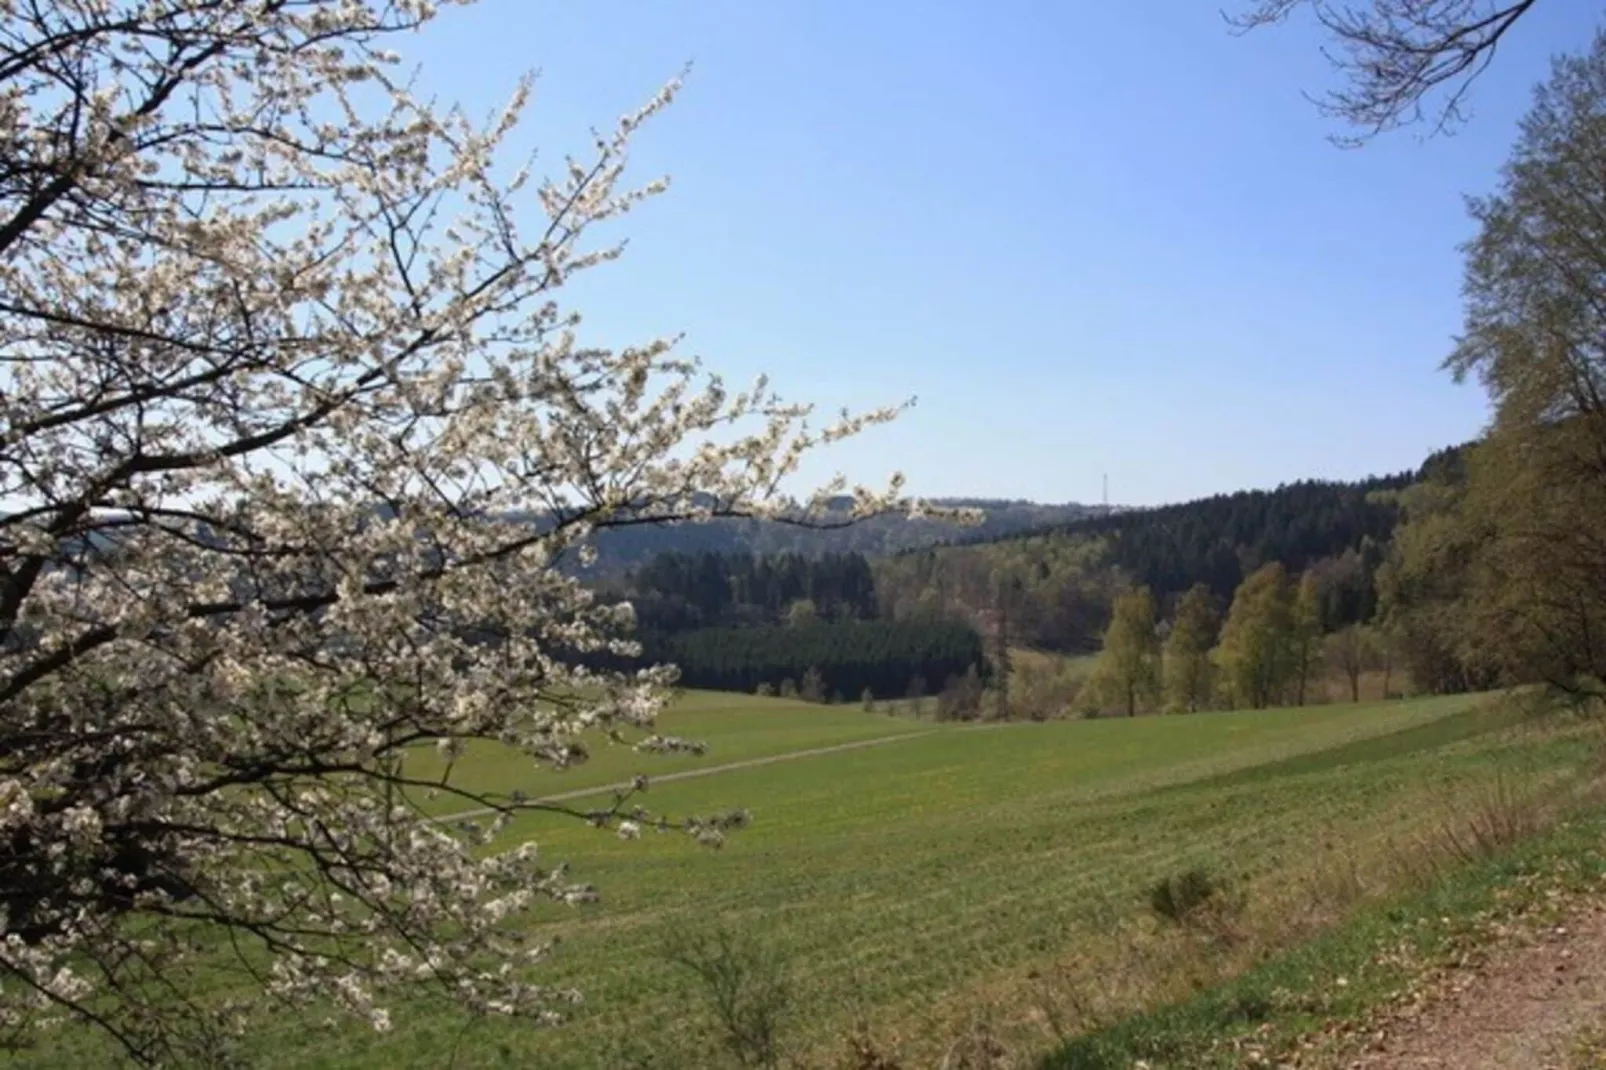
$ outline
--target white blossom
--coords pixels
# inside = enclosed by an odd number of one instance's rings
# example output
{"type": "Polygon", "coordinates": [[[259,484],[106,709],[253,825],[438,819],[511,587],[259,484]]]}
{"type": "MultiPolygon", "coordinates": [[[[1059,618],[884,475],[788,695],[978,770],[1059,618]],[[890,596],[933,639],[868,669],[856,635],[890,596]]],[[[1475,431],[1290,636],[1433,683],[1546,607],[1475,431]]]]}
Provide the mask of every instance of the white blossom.
{"type": "MultiPolygon", "coordinates": [[[[504,842],[508,816],[543,804],[479,790],[459,769],[471,740],[519,748],[534,768],[583,761],[586,732],[639,740],[642,751],[696,751],[695,743],[653,734],[674,669],[588,670],[591,654],[631,654],[633,613],[591,595],[570,568],[608,526],[739,516],[811,521],[841,481],[800,502],[782,493],[807,451],[893,417],[895,409],[844,416],[821,429],[761,383],[734,395],[667,337],[617,351],[586,346],[561,292],[573,275],[619,255],[586,233],[665,187],[624,184],[631,135],[679,90],[673,82],[554,178],[504,169],[530,84],[486,125],[415,98],[383,42],[434,17],[425,0],[59,0],[0,8],[0,699],[1,1042],[94,1004],[99,1021],[137,1061],[183,1062],[214,1034],[250,1028],[253,1001],[217,997],[207,956],[239,947],[277,998],[332,1005],[384,1030],[399,1006],[385,994],[428,982],[476,1011],[554,1023],[578,995],[538,983],[548,948],[521,929],[520,916],[540,901],[583,905],[598,894],[526,844],[504,842]],[[432,796],[492,816],[438,823],[424,809],[432,796]]],[[[745,814],[673,820],[621,807],[588,818],[629,838],[647,824],[717,846],[745,814]]],[[[896,478],[887,493],[854,490],[854,515],[909,508],[896,478]]]]}

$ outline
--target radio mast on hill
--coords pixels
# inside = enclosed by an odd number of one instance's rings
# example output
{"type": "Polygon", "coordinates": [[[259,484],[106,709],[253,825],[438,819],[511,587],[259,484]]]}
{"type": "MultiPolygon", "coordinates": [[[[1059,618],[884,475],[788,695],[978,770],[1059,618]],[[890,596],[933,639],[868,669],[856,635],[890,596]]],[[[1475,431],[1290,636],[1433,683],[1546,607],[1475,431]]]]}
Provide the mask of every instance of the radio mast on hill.
{"type": "Polygon", "coordinates": [[[1108,481],[1108,476],[1106,473],[1103,477],[1102,506],[1106,512],[1109,506],[1108,481]]]}

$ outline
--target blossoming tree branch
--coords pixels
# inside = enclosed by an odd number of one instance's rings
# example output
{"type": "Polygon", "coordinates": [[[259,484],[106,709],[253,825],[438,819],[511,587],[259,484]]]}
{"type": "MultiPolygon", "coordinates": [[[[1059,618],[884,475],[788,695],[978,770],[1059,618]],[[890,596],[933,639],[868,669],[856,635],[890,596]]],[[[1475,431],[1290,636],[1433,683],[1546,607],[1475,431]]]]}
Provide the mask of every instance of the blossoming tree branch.
{"type": "MultiPolygon", "coordinates": [[[[673,97],[673,84],[548,180],[507,160],[529,85],[486,124],[413,98],[383,42],[435,16],[427,0],[0,0],[0,925],[0,1040],[23,1044],[50,1020],[92,1022],[139,1062],[205,1060],[265,1007],[330,1002],[385,1029],[399,993],[431,983],[473,1011],[551,1021],[574,994],[540,984],[542,947],[521,932],[519,914],[537,902],[591,897],[528,845],[497,837],[510,816],[556,805],[476,790],[450,760],[476,739],[521,749],[535,767],[583,759],[582,735],[660,750],[690,745],[652,732],[674,670],[601,671],[593,654],[632,654],[630,606],[602,603],[574,578],[597,530],[615,526],[740,516],[819,524],[841,480],[800,502],[782,492],[805,452],[894,416],[886,409],[811,427],[808,410],[756,388],[733,394],[663,338],[618,351],[583,346],[559,293],[570,278],[619,254],[584,237],[663,187],[623,185],[631,135],[673,97]],[[215,993],[219,956],[251,983],[215,993]],[[440,798],[483,819],[442,823],[440,798]]],[[[628,835],[653,822],[715,844],[740,815],[670,819],[638,807],[633,794],[581,818],[628,835]]],[[[896,476],[887,491],[853,490],[854,515],[910,509],[896,476]]]]}

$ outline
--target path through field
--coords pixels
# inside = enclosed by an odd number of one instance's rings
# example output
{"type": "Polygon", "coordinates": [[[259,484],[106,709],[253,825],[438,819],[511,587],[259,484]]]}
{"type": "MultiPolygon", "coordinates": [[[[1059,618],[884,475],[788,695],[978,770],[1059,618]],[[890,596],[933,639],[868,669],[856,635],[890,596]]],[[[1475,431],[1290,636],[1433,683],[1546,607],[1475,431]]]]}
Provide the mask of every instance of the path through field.
{"type": "MultiPolygon", "coordinates": [[[[667,773],[650,777],[652,785],[704,777],[744,769],[922,738],[943,730],[932,729],[925,731],[904,733],[794,751],[667,773]]],[[[551,803],[627,790],[633,785],[629,780],[615,783],[599,785],[543,796],[536,802],[551,803]]],[[[447,822],[486,816],[496,812],[489,807],[441,815],[437,820],[447,822]]],[[[1008,727],[1006,722],[957,727],[947,731],[974,731],[1008,727]]]]}
{"type": "Polygon", "coordinates": [[[1532,944],[1496,951],[1486,963],[1451,975],[1444,994],[1431,1000],[1412,1016],[1397,1016],[1386,1025],[1384,1037],[1370,1050],[1339,1065],[1357,1070],[1570,1070],[1580,1034],[1606,1023],[1606,905],[1596,905],[1589,913],[1573,917],[1566,925],[1542,932],[1532,944]]]}

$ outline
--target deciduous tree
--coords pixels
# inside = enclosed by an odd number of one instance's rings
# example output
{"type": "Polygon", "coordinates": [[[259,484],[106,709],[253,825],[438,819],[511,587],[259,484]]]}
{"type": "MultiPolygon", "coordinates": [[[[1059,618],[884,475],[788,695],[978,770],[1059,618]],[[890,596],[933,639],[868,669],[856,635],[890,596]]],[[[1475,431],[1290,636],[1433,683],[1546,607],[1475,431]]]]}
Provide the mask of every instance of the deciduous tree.
{"type": "Polygon", "coordinates": [[[1425,120],[1435,132],[1455,128],[1465,119],[1465,102],[1472,84],[1493,60],[1499,45],[1534,5],[1537,0],[1370,0],[1360,4],[1318,0],[1254,0],[1231,20],[1240,30],[1282,22],[1301,9],[1310,11],[1337,47],[1326,54],[1348,84],[1317,101],[1324,112],[1358,129],[1363,137],[1425,120]]]}
{"type": "MultiPolygon", "coordinates": [[[[520,810],[564,808],[486,790],[457,773],[465,744],[484,738],[522,750],[532,769],[582,760],[584,732],[614,733],[648,751],[684,745],[651,733],[672,669],[610,674],[582,668],[593,652],[630,653],[630,608],[596,598],[573,575],[599,529],[721,516],[774,516],[806,523],[824,504],[781,497],[804,452],[892,416],[885,410],[819,428],[763,385],[733,393],[662,338],[615,351],[582,342],[577,314],[559,302],[566,281],[620,253],[587,237],[663,187],[623,184],[631,137],[674,96],[674,83],[547,179],[523,166],[519,119],[530,85],[484,123],[415,97],[382,45],[433,16],[427,0],[59,0],[3,4],[0,43],[0,714],[0,1039],[32,1039],[47,1018],[91,1020],[140,1062],[208,1061],[220,1034],[247,1029],[266,1000],[219,998],[204,947],[239,957],[280,1001],[332,1004],[385,1029],[394,991],[430,983],[471,1010],[553,1022],[573,995],[540,983],[545,941],[529,939],[515,919],[538,901],[583,902],[594,892],[499,832],[520,810]],[[430,794],[483,818],[445,823],[430,794]]],[[[579,816],[631,836],[650,815],[623,800],[579,816]]],[[[715,844],[736,817],[669,823],[715,844]]],[[[856,491],[856,516],[902,506],[892,492],[856,491]]]]}
{"type": "Polygon", "coordinates": [[[1155,697],[1160,685],[1160,642],[1156,633],[1156,605],[1152,594],[1146,586],[1124,592],[1116,598],[1112,620],[1105,634],[1104,645],[1094,672],[1093,683],[1104,701],[1131,717],[1155,697]]]}
{"type": "Polygon", "coordinates": [[[1302,575],[1293,598],[1290,643],[1291,670],[1294,680],[1296,705],[1305,705],[1312,670],[1317,663],[1322,635],[1321,592],[1315,574],[1307,572],[1302,575]]]}
{"type": "Polygon", "coordinates": [[[1235,705],[1260,709],[1282,698],[1292,673],[1293,600],[1286,571],[1280,563],[1273,562],[1261,567],[1244,580],[1236,592],[1223,628],[1217,659],[1229,694],[1235,705]]]}
{"type": "Polygon", "coordinates": [[[817,667],[810,667],[804,672],[798,691],[798,697],[806,702],[819,703],[824,702],[826,697],[826,685],[823,675],[817,667]]]}
{"type": "Polygon", "coordinates": [[[1327,636],[1324,646],[1328,663],[1343,675],[1348,684],[1353,702],[1360,702],[1360,684],[1362,676],[1375,663],[1378,652],[1376,633],[1366,625],[1351,624],[1327,636]]]}
{"type": "Polygon", "coordinates": [[[1166,697],[1169,707],[1185,712],[1195,712],[1209,704],[1214,688],[1214,667],[1209,654],[1216,643],[1219,619],[1213,596],[1205,585],[1199,583],[1189,590],[1178,603],[1173,624],[1164,648],[1163,668],[1166,697]]]}
{"type": "Polygon", "coordinates": [[[1467,490],[1450,519],[1471,548],[1462,614],[1476,652],[1518,678],[1537,679],[1582,696],[1606,696],[1606,546],[1599,534],[1606,519],[1606,181],[1606,33],[1601,33],[1586,53],[1557,60],[1550,80],[1538,89],[1496,193],[1471,204],[1480,231],[1467,248],[1465,330],[1448,365],[1457,376],[1481,379],[1495,407],[1495,425],[1467,468],[1467,490]]]}

